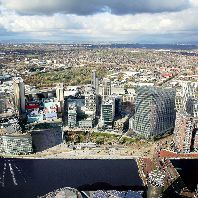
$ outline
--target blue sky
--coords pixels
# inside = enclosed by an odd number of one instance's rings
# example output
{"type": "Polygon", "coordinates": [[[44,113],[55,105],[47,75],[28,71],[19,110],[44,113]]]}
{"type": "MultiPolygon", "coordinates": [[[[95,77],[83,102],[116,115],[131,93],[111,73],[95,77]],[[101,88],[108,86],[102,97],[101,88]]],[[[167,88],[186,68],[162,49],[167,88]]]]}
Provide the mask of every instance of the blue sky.
{"type": "Polygon", "coordinates": [[[193,43],[198,41],[198,0],[0,0],[0,36],[1,40],[46,40],[51,41],[55,40],[66,41],[116,41],[154,43],[193,43]]]}

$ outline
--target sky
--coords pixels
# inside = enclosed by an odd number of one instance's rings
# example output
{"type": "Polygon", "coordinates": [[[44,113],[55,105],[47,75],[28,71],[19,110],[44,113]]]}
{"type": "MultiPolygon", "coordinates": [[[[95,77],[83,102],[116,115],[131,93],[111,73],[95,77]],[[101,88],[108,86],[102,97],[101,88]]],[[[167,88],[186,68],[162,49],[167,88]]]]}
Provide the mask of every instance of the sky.
{"type": "Polygon", "coordinates": [[[0,0],[0,40],[22,40],[65,41],[84,42],[88,41],[101,42],[115,42],[146,43],[198,43],[198,0],[0,0]]]}

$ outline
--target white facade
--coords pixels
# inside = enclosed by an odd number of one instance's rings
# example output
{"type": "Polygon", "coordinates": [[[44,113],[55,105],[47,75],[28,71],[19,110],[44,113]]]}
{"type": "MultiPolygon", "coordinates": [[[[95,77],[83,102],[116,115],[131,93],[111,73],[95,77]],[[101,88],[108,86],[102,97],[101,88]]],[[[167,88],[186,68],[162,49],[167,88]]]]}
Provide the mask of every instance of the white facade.
{"type": "Polygon", "coordinates": [[[129,120],[129,129],[133,129],[133,118],[132,116],[129,120]]]}
{"type": "Polygon", "coordinates": [[[96,95],[95,90],[94,88],[90,86],[86,86],[85,89],[85,107],[86,111],[90,111],[93,112],[94,116],[96,112],[96,95]]]}
{"type": "Polygon", "coordinates": [[[94,120],[90,118],[87,118],[89,119],[79,121],[79,128],[93,128],[94,122],[93,124],[94,120]]]}
{"type": "Polygon", "coordinates": [[[69,104],[68,109],[68,126],[71,128],[75,127],[77,122],[77,108],[75,104],[69,104]]]}
{"type": "Polygon", "coordinates": [[[59,101],[63,102],[64,100],[64,94],[63,83],[59,83],[61,84],[57,84],[56,91],[56,96],[58,101],[61,102],[59,101]]]}

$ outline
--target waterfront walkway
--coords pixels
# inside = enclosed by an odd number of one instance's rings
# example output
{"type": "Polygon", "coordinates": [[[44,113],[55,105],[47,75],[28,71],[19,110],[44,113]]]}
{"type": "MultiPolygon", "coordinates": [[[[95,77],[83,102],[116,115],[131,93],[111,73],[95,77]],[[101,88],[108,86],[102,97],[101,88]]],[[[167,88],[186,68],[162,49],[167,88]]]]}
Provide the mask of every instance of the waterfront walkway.
{"type": "Polygon", "coordinates": [[[105,160],[119,160],[123,159],[128,160],[137,159],[141,157],[137,156],[119,156],[103,155],[94,155],[96,156],[92,155],[93,156],[87,155],[80,156],[78,155],[73,155],[57,156],[30,156],[26,155],[28,156],[3,156],[6,158],[14,158],[31,159],[69,159],[73,160],[74,159],[78,160],[83,159],[81,160],[85,159],[100,160],[100,159],[105,160]]]}

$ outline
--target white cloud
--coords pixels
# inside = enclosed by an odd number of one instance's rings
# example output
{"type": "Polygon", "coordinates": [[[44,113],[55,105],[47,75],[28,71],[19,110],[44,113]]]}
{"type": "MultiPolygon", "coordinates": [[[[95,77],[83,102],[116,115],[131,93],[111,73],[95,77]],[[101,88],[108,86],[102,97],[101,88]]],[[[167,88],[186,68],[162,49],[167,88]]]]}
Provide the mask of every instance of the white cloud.
{"type": "Polygon", "coordinates": [[[198,7],[198,1],[196,0],[190,0],[190,5],[193,7],[198,7]]]}
{"type": "Polygon", "coordinates": [[[191,0],[192,7],[178,12],[149,13],[141,13],[133,15],[117,15],[109,13],[100,13],[86,16],[82,16],[71,14],[62,14],[58,13],[51,15],[21,15],[14,11],[3,7],[0,10],[0,29],[4,29],[8,32],[21,33],[32,38],[38,38],[45,39],[56,38],[65,39],[73,37],[82,37],[94,39],[100,38],[106,40],[134,40],[139,37],[143,37],[155,35],[161,36],[166,35],[171,35],[178,40],[184,37],[185,39],[191,36],[194,40],[198,38],[198,19],[198,8],[195,4],[196,0],[191,0]],[[183,36],[177,38],[177,35],[183,36]]]}

